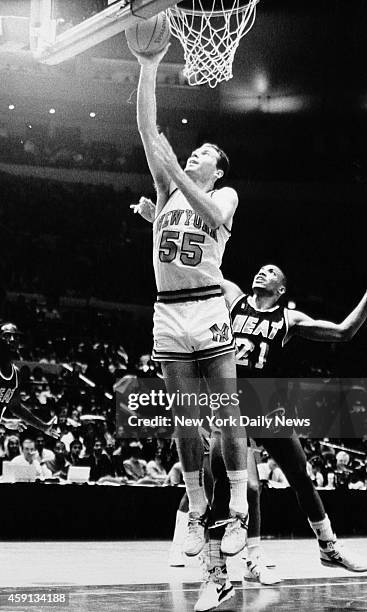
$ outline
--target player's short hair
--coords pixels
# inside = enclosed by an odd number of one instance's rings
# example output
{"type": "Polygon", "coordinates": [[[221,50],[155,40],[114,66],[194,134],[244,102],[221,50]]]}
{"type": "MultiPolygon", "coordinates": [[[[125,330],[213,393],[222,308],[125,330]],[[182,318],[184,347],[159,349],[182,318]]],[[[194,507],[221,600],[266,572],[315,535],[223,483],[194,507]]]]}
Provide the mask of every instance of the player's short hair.
{"type": "Polygon", "coordinates": [[[230,164],[229,159],[227,155],[219,146],[215,144],[210,142],[207,142],[203,144],[205,144],[215,149],[215,150],[218,154],[217,169],[219,169],[223,171],[223,177],[222,177],[215,182],[222,181],[227,177],[230,167],[230,164]]]}

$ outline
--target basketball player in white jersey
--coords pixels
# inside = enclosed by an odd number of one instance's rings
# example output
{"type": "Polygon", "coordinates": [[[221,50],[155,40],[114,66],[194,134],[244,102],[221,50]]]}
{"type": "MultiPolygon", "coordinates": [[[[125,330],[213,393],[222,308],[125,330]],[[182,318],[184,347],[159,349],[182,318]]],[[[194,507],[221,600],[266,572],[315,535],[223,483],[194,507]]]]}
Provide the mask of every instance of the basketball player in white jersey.
{"type": "Polygon", "coordinates": [[[12,361],[17,358],[18,352],[18,341],[19,331],[15,324],[10,322],[0,324],[0,423],[3,423],[7,429],[15,429],[22,432],[25,428],[25,423],[37,429],[54,438],[59,438],[58,434],[52,427],[52,423],[45,423],[34,415],[28,408],[21,404],[19,397],[19,390],[18,371],[12,361]],[[9,411],[16,415],[18,419],[3,416],[9,412],[9,411]]]}
{"type": "MultiPolygon", "coordinates": [[[[237,194],[231,187],[215,188],[217,181],[223,179],[228,165],[228,157],[215,145],[207,143],[192,152],[183,170],[166,138],[158,132],[156,121],[156,78],[158,66],[166,51],[154,56],[145,56],[134,53],[140,64],[140,74],[137,105],[137,120],[149,167],[155,183],[157,198],[153,222],[153,260],[158,294],[154,312],[154,337],[153,358],[161,363],[168,393],[199,393],[199,375],[211,380],[208,388],[213,391],[231,395],[236,392],[236,373],[231,323],[221,287],[223,278],[220,267],[226,243],[229,237],[234,213],[238,204],[237,194]]],[[[203,454],[200,436],[196,428],[178,425],[176,429],[177,445],[189,501],[189,525],[184,550],[190,557],[198,554],[204,546],[208,504],[202,484],[201,471],[203,454]]],[[[221,446],[231,491],[229,508],[232,519],[228,524],[222,542],[222,549],[231,555],[245,547],[248,509],[246,493],[247,473],[246,467],[247,449],[244,431],[240,437],[234,427],[223,427],[221,431],[221,446]]],[[[229,405],[218,408],[218,416],[239,419],[239,408],[231,398],[229,405]]],[[[196,415],[197,406],[176,406],[174,415],[191,417],[196,415]]]]}

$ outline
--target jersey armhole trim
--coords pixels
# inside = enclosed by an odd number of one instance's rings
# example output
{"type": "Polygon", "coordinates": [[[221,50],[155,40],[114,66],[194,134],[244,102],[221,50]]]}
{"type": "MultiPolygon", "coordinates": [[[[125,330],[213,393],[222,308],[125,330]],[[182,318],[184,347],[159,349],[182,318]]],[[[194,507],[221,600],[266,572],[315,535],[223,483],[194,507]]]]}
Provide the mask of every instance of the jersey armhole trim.
{"type": "Polygon", "coordinates": [[[240,300],[245,297],[247,297],[247,294],[243,293],[240,294],[242,295],[240,295],[236,298],[235,299],[229,308],[230,313],[232,314],[232,311],[240,300]]]}
{"type": "MultiPolygon", "coordinates": [[[[172,191],[168,190],[168,195],[167,200],[163,206],[162,207],[158,214],[156,214],[154,219],[153,221],[153,225],[155,222],[159,217],[162,213],[166,207],[172,196],[178,191],[178,187],[174,187],[174,188],[172,191]]],[[[157,209],[156,210],[157,212],[157,209]]]]}
{"type": "Polygon", "coordinates": [[[286,343],[290,340],[289,331],[289,323],[288,312],[288,308],[284,307],[283,313],[284,311],[284,317],[286,328],[286,333],[282,341],[282,347],[284,347],[286,343]]]}

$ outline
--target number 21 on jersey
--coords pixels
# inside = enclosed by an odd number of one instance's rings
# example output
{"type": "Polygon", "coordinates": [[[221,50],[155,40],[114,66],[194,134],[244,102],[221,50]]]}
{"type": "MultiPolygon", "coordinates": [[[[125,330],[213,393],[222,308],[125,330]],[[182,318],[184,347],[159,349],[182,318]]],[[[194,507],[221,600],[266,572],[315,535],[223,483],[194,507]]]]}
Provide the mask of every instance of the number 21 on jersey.
{"type": "MultiPolygon", "coordinates": [[[[248,367],[250,366],[251,353],[255,350],[257,345],[248,338],[236,338],[236,362],[240,365],[248,367]]],[[[252,366],[258,369],[262,369],[265,364],[269,349],[269,344],[263,341],[259,345],[259,354],[256,363],[252,366]]]]}

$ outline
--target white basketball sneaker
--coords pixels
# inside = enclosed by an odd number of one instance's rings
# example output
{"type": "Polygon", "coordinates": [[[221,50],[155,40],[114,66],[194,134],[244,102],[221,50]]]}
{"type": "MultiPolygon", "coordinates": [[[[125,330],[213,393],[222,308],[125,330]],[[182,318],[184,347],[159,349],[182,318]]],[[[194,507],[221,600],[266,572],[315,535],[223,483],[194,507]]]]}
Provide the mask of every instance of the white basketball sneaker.
{"type": "Polygon", "coordinates": [[[199,598],[194,608],[195,612],[203,612],[217,608],[222,603],[233,597],[235,593],[233,586],[228,578],[226,568],[225,566],[221,567],[215,567],[207,572],[199,594],[199,598]]]}

